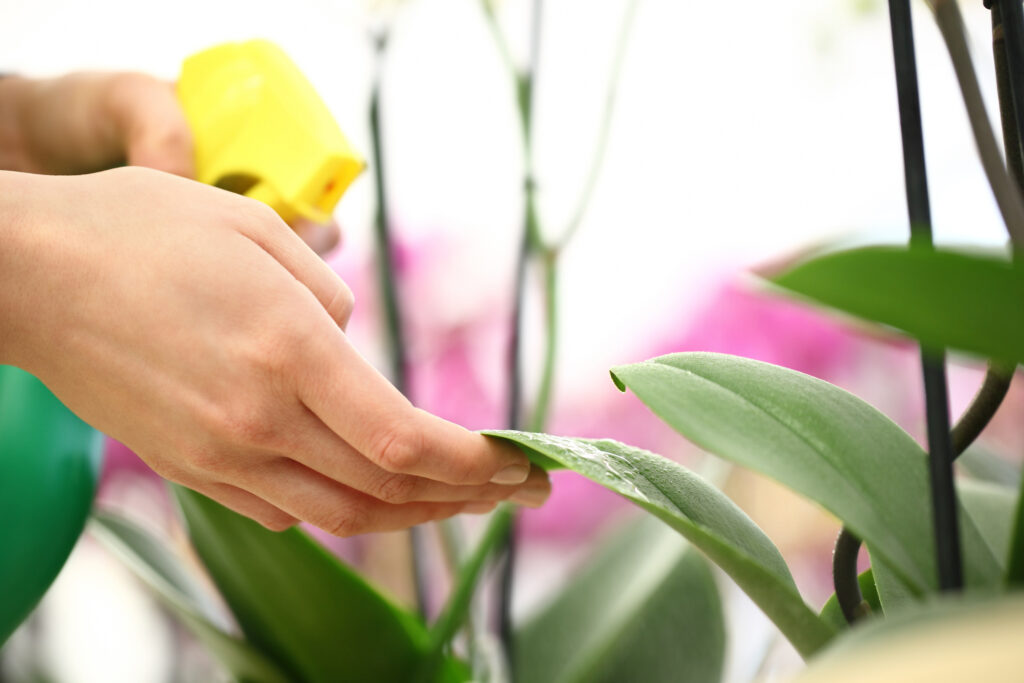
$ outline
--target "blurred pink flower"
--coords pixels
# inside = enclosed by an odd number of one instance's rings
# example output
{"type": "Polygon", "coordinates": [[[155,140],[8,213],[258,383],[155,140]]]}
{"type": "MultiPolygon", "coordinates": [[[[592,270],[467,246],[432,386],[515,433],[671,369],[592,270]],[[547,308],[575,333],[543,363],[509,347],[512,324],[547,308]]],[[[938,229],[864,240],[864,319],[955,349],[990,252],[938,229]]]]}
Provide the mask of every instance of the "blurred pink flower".
{"type": "Polygon", "coordinates": [[[671,335],[655,344],[651,356],[683,351],[710,351],[740,356],[779,365],[824,379],[836,375],[849,363],[856,350],[856,340],[847,328],[803,304],[744,285],[739,278],[731,277],[718,287],[705,306],[675,337],[671,335]]]}

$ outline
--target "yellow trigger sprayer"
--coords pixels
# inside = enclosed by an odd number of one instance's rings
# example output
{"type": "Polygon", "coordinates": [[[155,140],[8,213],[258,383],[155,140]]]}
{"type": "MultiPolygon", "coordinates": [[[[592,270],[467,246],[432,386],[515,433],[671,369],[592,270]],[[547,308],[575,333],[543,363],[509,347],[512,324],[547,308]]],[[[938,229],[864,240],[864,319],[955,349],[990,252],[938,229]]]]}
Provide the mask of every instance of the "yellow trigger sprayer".
{"type": "MultiPolygon", "coordinates": [[[[288,222],[301,217],[326,223],[342,194],[364,166],[309,82],[282,51],[265,40],[220,45],[186,59],[178,85],[178,95],[194,137],[198,180],[264,200],[288,222]]],[[[0,585],[5,591],[0,603],[0,647],[42,597],[62,567],[83,528],[90,509],[100,470],[103,443],[98,433],[72,413],[33,375],[11,366],[0,366],[0,510],[4,511],[0,532],[0,585]]]]}
{"type": "Polygon", "coordinates": [[[365,165],[346,139],[317,92],[290,59],[275,45],[263,39],[223,44],[191,56],[184,63],[176,90],[194,137],[197,179],[268,203],[286,222],[302,217],[322,224],[328,221],[338,200],[365,165]]]}

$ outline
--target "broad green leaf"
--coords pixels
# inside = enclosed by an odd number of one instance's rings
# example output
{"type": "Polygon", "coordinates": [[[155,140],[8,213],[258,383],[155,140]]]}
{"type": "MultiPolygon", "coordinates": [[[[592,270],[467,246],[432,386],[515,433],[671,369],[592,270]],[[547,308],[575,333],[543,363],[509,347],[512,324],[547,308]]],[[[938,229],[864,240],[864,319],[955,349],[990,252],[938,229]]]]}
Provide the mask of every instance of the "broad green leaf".
{"type": "Polygon", "coordinates": [[[247,643],[226,633],[210,615],[206,596],[179,561],[162,542],[134,523],[108,512],[95,511],[92,519],[91,532],[99,540],[131,570],[207,649],[235,680],[244,683],[288,683],[288,677],[271,661],[247,643]]]}
{"type": "MultiPolygon", "coordinates": [[[[858,575],[858,581],[862,597],[870,605],[872,612],[872,616],[879,616],[883,613],[872,569],[868,569],[858,575]]],[[[820,613],[821,618],[838,630],[847,628],[849,624],[842,612],[834,592],[825,603],[820,613]]]]}
{"type": "MultiPolygon", "coordinates": [[[[815,501],[837,516],[898,574],[915,596],[937,589],[926,454],[912,438],[881,413],[853,395],[830,384],[798,372],[748,359],[713,353],[679,353],[613,369],[612,374],[620,388],[628,387],[664,421],[703,449],[772,478],[815,501]]],[[[966,579],[971,586],[991,586],[998,582],[998,567],[980,534],[968,517],[962,524],[966,579]]]]}
{"type": "Polygon", "coordinates": [[[960,349],[986,357],[1017,363],[1024,360],[1024,265],[989,256],[951,251],[935,251],[904,247],[869,247],[823,255],[802,264],[773,279],[777,285],[826,305],[860,317],[897,328],[932,346],[960,349]]]}
{"type": "Polygon", "coordinates": [[[882,557],[871,553],[871,549],[868,545],[868,550],[871,555],[872,571],[880,604],[884,614],[893,616],[917,605],[920,600],[920,596],[915,595],[905,582],[886,562],[882,557]]]}
{"type": "Polygon", "coordinates": [[[510,440],[525,450],[535,462],[552,460],[625,497],[661,519],[680,533],[727,573],[759,606],[802,655],[808,656],[823,646],[835,634],[801,598],[786,565],[777,549],[758,527],[727,497],[696,474],[665,458],[612,440],[589,440],[513,431],[486,431],[489,435],[510,440]]]}
{"type": "Polygon", "coordinates": [[[195,549],[233,613],[248,641],[282,667],[293,681],[324,682],[409,681],[420,662],[427,638],[426,629],[417,619],[382,596],[361,577],[296,528],[276,534],[190,490],[175,486],[174,490],[195,549]]]}
{"type": "Polygon", "coordinates": [[[959,479],[956,484],[957,492],[963,507],[986,542],[992,556],[996,558],[1000,571],[1005,569],[1008,554],[1017,497],[1015,490],[999,485],[965,479],[959,479]]]}
{"type": "Polygon", "coordinates": [[[612,536],[540,613],[518,630],[515,641],[517,679],[534,683],[608,683],[635,680],[641,671],[644,683],[716,683],[721,679],[725,650],[725,629],[720,595],[707,563],[679,534],[650,516],[644,516],[612,536]]]}
{"type": "Polygon", "coordinates": [[[850,631],[812,661],[794,683],[840,683],[925,681],[939,683],[1010,681],[1019,680],[1024,664],[1024,651],[1020,646],[1020,635],[1024,628],[1024,600],[1019,596],[1003,596],[981,600],[956,596],[916,604],[912,609],[895,617],[871,621],[850,631]]]}
{"type": "Polygon", "coordinates": [[[959,456],[956,461],[957,469],[972,479],[1017,488],[1021,480],[1021,473],[1019,465],[1011,462],[1004,458],[983,447],[975,445],[971,447],[959,456]]]}

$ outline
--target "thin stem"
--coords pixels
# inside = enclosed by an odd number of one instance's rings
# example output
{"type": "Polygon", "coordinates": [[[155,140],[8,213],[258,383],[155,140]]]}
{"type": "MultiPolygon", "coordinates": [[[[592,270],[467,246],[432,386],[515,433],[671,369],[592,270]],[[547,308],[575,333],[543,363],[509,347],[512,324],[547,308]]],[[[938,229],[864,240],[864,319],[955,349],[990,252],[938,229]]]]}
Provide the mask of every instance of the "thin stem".
{"type": "Polygon", "coordinates": [[[857,572],[857,560],[862,541],[847,528],[843,527],[836,542],[833,557],[833,577],[837,601],[846,620],[852,624],[858,619],[870,613],[870,607],[861,595],[857,572]]]}
{"type": "Polygon", "coordinates": [[[1021,147],[1021,128],[1018,122],[1017,109],[1012,91],[1012,76],[1010,70],[1006,45],[1006,37],[1003,25],[1002,12],[999,4],[995,3],[991,9],[993,52],[993,58],[996,80],[1001,129],[1003,134],[1004,152],[1007,167],[1019,190],[1024,190],[1024,151],[1021,147]]]}
{"type": "MultiPolygon", "coordinates": [[[[962,587],[962,569],[950,433],[947,390],[943,352],[922,349],[922,364],[925,392],[932,504],[939,586],[943,590],[956,590],[962,587]]],[[[890,0],[889,4],[900,118],[908,208],[912,243],[930,247],[932,241],[930,213],[924,155],[923,137],[909,0],[890,0]]]]}
{"type": "MultiPolygon", "coordinates": [[[[390,232],[389,206],[385,171],[381,117],[381,87],[383,63],[388,41],[388,34],[383,32],[374,37],[376,68],[370,101],[371,150],[374,170],[376,201],[374,230],[378,277],[385,316],[386,335],[389,353],[391,381],[400,392],[409,396],[408,367],[405,339],[397,290],[398,275],[394,266],[393,253],[393,242],[390,232]]],[[[429,607],[427,603],[428,583],[425,559],[426,541],[422,527],[412,527],[409,532],[409,539],[413,561],[413,580],[418,612],[423,618],[427,618],[429,607]]]]}
{"type": "Polygon", "coordinates": [[[390,223],[381,126],[381,64],[386,50],[387,38],[386,34],[376,37],[378,65],[370,100],[370,120],[372,155],[376,190],[375,241],[379,283],[385,312],[385,321],[389,351],[391,382],[404,394],[408,393],[407,355],[402,320],[397,292],[397,275],[393,259],[393,242],[390,232],[390,223]]]}
{"type": "Polygon", "coordinates": [[[517,78],[517,71],[509,48],[503,32],[498,24],[497,18],[495,14],[492,0],[481,0],[481,6],[489,29],[497,47],[503,63],[506,66],[513,81],[517,78]]]}
{"type": "MultiPolygon", "coordinates": [[[[1004,45],[1007,71],[1011,97],[1017,131],[1024,131],[1024,84],[1020,83],[1019,79],[1024,78],[1024,11],[1020,2],[1015,0],[998,0],[998,7],[994,8],[998,12],[1005,35],[1004,45]]],[[[1017,154],[1021,153],[1018,140],[1017,154]]]]}
{"type": "Polygon", "coordinates": [[[506,402],[506,423],[509,429],[519,428],[522,399],[522,365],[521,361],[522,323],[527,265],[531,251],[528,232],[524,228],[515,264],[514,283],[514,297],[512,314],[510,324],[510,336],[507,354],[508,380],[506,402]]]}
{"type": "Polygon", "coordinates": [[[557,353],[558,327],[557,323],[558,315],[558,252],[548,250],[543,255],[542,263],[544,280],[546,332],[545,353],[540,385],[537,398],[529,425],[529,431],[540,432],[544,431],[548,417],[554,380],[554,370],[557,353]]]}
{"type": "Polygon", "coordinates": [[[437,670],[443,658],[445,648],[466,619],[475,589],[487,560],[495,549],[503,542],[510,528],[509,522],[513,513],[512,505],[502,504],[492,516],[480,540],[467,560],[463,563],[448,601],[430,631],[428,649],[419,678],[423,682],[434,681],[437,670]]]}
{"type": "MultiPolygon", "coordinates": [[[[991,124],[986,113],[980,89],[969,52],[963,20],[955,0],[931,0],[932,9],[951,58],[967,111],[972,131],[983,167],[1004,222],[1013,242],[1019,249],[1024,243],[1024,200],[1004,168],[991,124]]],[[[1024,74],[1015,76],[1021,78],[1024,74]]]]}
{"type": "Polygon", "coordinates": [[[922,367],[924,379],[932,503],[939,585],[941,591],[956,591],[963,588],[962,560],[958,524],[958,511],[953,470],[953,457],[950,433],[948,398],[944,352],[922,349],[922,367]]]}
{"type": "MultiPolygon", "coordinates": [[[[466,548],[466,541],[464,532],[459,517],[439,521],[436,526],[439,532],[442,550],[449,575],[453,577],[457,576],[465,560],[466,548]]],[[[467,642],[468,658],[470,662],[475,662],[477,658],[477,634],[471,608],[466,614],[463,632],[467,642]]]]}
{"type": "Polygon", "coordinates": [[[1013,377],[1013,369],[992,361],[988,367],[981,387],[957,423],[952,432],[952,443],[954,458],[960,456],[981,433],[991,420],[1000,406],[1008,391],[1013,377]]]}
{"type": "MultiPolygon", "coordinates": [[[[522,238],[516,269],[512,341],[510,350],[509,427],[515,429],[519,424],[519,403],[521,399],[521,373],[520,354],[523,298],[527,263],[539,244],[540,229],[537,209],[532,140],[536,82],[538,78],[543,10],[543,0],[533,0],[530,40],[530,58],[526,73],[516,79],[520,119],[523,134],[525,211],[522,238]]],[[[510,676],[514,680],[514,636],[511,613],[517,552],[516,515],[514,511],[508,515],[508,530],[504,537],[503,555],[505,559],[501,572],[498,611],[499,633],[507,659],[510,676]]]]}
{"type": "Polygon", "coordinates": [[[586,213],[602,171],[608,143],[618,90],[618,84],[631,30],[640,0],[629,0],[620,27],[608,83],[596,147],[584,187],[571,218],[559,238],[555,243],[555,248],[560,250],[565,247],[576,233],[586,213]]]}

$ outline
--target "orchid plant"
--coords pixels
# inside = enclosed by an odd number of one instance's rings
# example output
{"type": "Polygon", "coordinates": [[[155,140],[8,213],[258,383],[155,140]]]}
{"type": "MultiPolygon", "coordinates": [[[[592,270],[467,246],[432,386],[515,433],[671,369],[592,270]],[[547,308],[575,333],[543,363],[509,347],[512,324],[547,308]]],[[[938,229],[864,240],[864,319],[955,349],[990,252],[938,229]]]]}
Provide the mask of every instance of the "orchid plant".
{"type": "MultiPolygon", "coordinates": [[[[516,87],[525,153],[525,206],[510,350],[507,428],[484,433],[516,444],[544,469],[568,469],[614,492],[648,513],[603,544],[574,580],[525,623],[513,623],[508,608],[515,558],[515,511],[505,506],[494,512],[473,546],[448,540],[456,565],[447,602],[432,621],[399,605],[299,529],[275,534],[187,489],[173,489],[193,545],[240,632],[231,631],[205,588],[164,545],[128,519],[97,511],[93,528],[238,681],[675,681],[721,681],[727,634],[713,564],[749,596],[809,664],[807,676],[829,671],[875,647],[867,632],[897,633],[920,622],[921,613],[949,617],[950,609],[932,599],[949,593],[981,598],[1015,589],[1024,581],[1024,507],[1014,482],[953,479],[953,460],[982,432],[1001,402],[1017,364],[1024,361],[1024,270],[1015,255],[1024,243],[1024,172],[1020,144],[1024,121],[1024,91],[1011,85],[1024,79],[1024,13],[1016,0],[995,0],[992,12],[1008,173],[988,125],[955,0],[931,1],[957,73],[981,156],[1013,243],[1006,254],[932,248],[909,0],[889,0],[912,235],[909,247],[873,247],[817,253],[768,278],[777,291],[841,311],[865,324],[891,327],[921,342],[929,430],[927,451],[885,414],[833,384],[771,363],[709,352],[673,353],[611,369],[611,382],[639,398],[659,419],[709,454],[776,480],[830,512],[844,524],[834,555],[835,594],[820,608],[807,603],[774,542],[711,481],[671,460],[621,442],[544,434],[554,374],[559,253],[580,224],[598,174],[613,111],[610,103],[579,208],[554,244],[542,239],[532,171],[532,122],[542,0],[535,0],[531,58],[524,71],[514,66],[491,3],[481,5],[516,87]],[[532,412],[523,420],[519,334],[526,271],[539,266],[545,294],[546,353],[532,412]],[[945,348],[992,360],[983,386],[963,417],[950,428],[944,361],[945,348]],[[472,608],[486,567],[496,557],[505,557],[498,645],[472,608]],[[872,566],[857,575],[857,556],[863,543],[872,566]]],[[[378,86],[371,107],[378,204],[377,235],[391,343],[393,379],[402,387],[406,361],[392,255],[382,154],[378,86]]],[[[635,1],[628,4],[609,87],[611,104],[635,1]]],[[[983,619],[990,604],[962,608],[983,619]]],[[[386,29],[375,37],[380,55],[387,49],[386,29]]],[[[421,533],[414,544],[420,553],[429,538],[421,533]]],[[[460,537],[458,527],[448,527],[442,538],[460,537]]]]}

